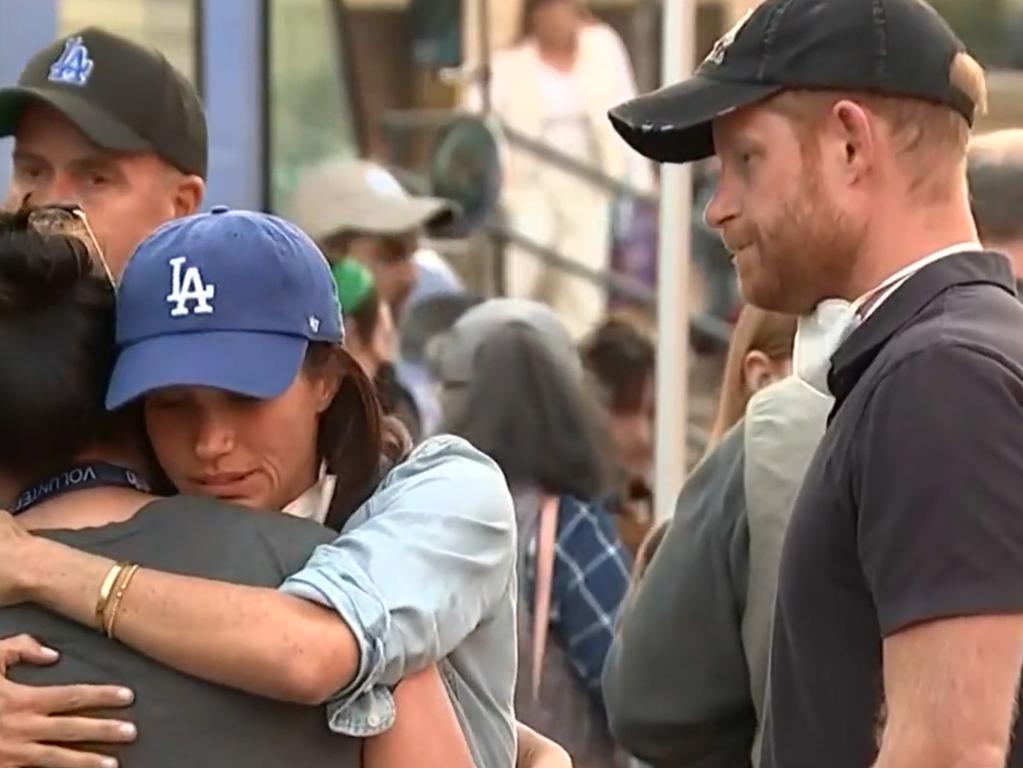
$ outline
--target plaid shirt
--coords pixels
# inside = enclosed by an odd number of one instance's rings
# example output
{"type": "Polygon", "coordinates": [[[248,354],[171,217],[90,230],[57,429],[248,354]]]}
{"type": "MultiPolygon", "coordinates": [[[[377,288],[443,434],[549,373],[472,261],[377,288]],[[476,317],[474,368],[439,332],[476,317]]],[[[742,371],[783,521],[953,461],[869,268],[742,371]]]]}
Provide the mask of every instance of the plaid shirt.
{"type": "Polygon", "coordinates": [[[585,503],[569,497],[561,497],[559,509],[551,592],[551,624],[573,668],[589,692],[602,706],[601,679],[604,663],[612,643],[618,614],[629,584],[632,560],[621,543],[613,518],[601,502],[585,503]]]}

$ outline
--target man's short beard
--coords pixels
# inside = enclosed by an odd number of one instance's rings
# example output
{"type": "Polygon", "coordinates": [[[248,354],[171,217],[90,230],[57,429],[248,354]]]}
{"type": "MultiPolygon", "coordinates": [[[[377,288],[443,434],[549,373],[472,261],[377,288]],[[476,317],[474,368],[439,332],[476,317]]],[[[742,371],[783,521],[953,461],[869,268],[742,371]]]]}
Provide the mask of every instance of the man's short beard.
{"type": "Polygon", "coordinates": [[[862,239],[862,230],[854,225],[834,204],[823,190],[818,170],[809,163],[804,169],[798,192],[785,203],[778,217],[758,232],[756,240],[764,262],[772,267],[774,274],[770,280],[770,289],[749,298],[762,309],[799,314],[810,314],[821,300],[832,297],[845,297],[862,239]]]}

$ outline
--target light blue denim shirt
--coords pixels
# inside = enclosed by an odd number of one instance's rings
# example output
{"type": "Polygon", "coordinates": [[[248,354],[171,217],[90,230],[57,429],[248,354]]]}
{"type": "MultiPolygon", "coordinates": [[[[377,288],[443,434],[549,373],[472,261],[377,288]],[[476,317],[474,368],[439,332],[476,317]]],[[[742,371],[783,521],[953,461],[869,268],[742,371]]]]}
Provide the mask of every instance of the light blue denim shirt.
{"type": "Polygon", "coordinates": [[[512,768],[515,762],[514,688],[516,673],[515,607],[516,522],[513,501],[503,474],[492,460],[460,438],[439,435],[424,442],[389,473],[373,496],[354,513],[335,542],[317,548],[305,568],[281,585],[284,592],[335,609],[357,637],[361,656],[357,677],[328,704],[328,721],[333,731],[360,738],[381,733],[393,724],[396,710],[390,688],[404,677],[438,662],[479,768],[512,768]]]}

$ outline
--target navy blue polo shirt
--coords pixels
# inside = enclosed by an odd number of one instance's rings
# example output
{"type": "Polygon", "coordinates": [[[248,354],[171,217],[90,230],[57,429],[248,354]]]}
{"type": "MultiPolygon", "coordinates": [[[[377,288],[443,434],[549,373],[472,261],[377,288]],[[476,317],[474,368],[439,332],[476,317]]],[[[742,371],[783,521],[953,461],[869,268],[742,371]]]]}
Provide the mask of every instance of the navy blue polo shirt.
{"type": "MultiPolygon", "coordinates": [[[[995,253],[962,253],[943,258],[917,272],[852,333],[833,358],[828,385],[837,398],[826,433],[809,468],[790,523],[781,568],[772,655],[770,703],[762,764],[766,768],[866,768],[874,764],[883,706],[882,640],[914,625],[953,617],[1023,613],[1023,314],[1008,259],[995,253]]],[[[1009,766],[1023,766],[1023,726],[1017,722],[1009,766]]]]}

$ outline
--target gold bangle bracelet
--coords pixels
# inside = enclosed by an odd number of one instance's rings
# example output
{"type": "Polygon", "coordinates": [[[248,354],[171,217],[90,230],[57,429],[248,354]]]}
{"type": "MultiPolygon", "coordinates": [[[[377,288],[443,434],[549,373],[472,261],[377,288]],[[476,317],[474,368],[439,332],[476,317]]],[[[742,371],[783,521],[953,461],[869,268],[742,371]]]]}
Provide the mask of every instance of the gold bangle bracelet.
{"type": "Polygon", "coordinates": [[[112,566],[108,572],[102,583],[95,610],[96,625],[98,629],[103,630],[105,623],[105,614],[116,584],[121,574],[127,566],[127,563],[120,562],[112,566]]]}
{"type": "Polygon", "coordinates": [[[141,566],[137,564],[133,564],[126,571],[121,579],[111,603],[105,626],[105,634],[113,640],[115,627],[123,599],[131,583],[141,566]]]}

